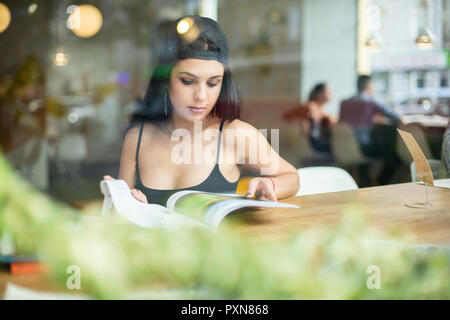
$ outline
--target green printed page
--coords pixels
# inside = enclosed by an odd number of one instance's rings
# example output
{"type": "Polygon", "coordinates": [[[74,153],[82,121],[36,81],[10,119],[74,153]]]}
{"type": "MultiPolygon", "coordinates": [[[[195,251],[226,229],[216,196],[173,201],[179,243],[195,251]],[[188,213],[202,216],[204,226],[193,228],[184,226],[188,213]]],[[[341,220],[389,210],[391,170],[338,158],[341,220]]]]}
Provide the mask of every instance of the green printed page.
{"type": "Polygon", "coordinates": [[[228,196],[215,194],[197,193],[192,193],[184,196],[177,200],[175,206],[175,211],[179,213],[184,214],[190,217],[198,220],[202,220],[208,209],[214,204],[220,201],[227,200],[234,200],[241,199],[234,197],[228,196]]]}

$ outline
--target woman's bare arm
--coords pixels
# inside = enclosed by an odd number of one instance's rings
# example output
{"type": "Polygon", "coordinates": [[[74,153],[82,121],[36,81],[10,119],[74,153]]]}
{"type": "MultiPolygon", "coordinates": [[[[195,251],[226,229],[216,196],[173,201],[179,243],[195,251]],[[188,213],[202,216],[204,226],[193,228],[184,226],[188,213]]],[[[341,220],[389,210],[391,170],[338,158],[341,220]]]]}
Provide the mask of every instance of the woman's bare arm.
{"type": "Polygon", "coordinates": [[[123,179],[127,183],[130,188],[134,188],[136,181],[135,173],[136,161],[136,154],[139,132],[139,127],[134,127],[129,130],[126,134],[123,143],[120,162],[119,179],[123,179]]]}
{"type": "MultiPolygon", "coordinates": [[[[266,198],[270,200],[283,199],[295,195],[299,188],[300,183],[298,173],[294,167],[278,155],[261,132],[249,124],[239,120],[234,120],[229,126],[230,129],[238,129],[243,130],[245,137],[245,148],[237,148],[239,162],[245,167],[259,174],[263,180],[255,180],[252,186],[250,180],[249,184],[249,191],[255,191],[250,188],[261,188],[263,192],[270,193],[266,198]],[[274,195],[277,199],[272,199],[274,195]]],[[[272,141],[272,144],[278,148],[279,141],[272,141]]]]}
{"type": "MultiPolygon", "coordinates": [[[[123,179],[127,184],[131,190],[131,195],[138,200],[144,203],[148,203],[147,197],[139,190],[134,188],[135,184],[135,172],[137,141],[138,139],[139,129],[135,128],[131,128],[126,134],[123,143],[120,164],[119,175],[118,179],[123,179]]],[[[106,175],[102,178],[105,180],[114,180],[114,178],[109,175],[106,175]]]]}

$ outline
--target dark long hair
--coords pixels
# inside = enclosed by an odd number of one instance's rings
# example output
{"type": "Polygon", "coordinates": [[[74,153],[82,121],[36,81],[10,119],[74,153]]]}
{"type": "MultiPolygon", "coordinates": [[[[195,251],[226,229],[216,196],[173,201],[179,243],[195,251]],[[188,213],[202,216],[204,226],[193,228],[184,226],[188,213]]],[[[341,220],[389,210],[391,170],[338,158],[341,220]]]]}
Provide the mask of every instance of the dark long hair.
{"type": "MultiPolygon", "coordinates": [[[[153,72],[144,98],[140,109],[132,115],[131,123],[129,128],[144,121],[162,121],[170,118],[173,112],[173,107],[167,91],[169,86],[170,76],[174,66],[178,61],[176,52],[186,48],[194,50],[218,51],[217,47],[211,40],[204,37],[198,38],[192,42],[185,44],[176,31],[176,23],[169,23],[165,34],[162,39],[159,49],[159,60],[153,72]]],[[[235,119],[239,119],[241,115],[241,99],[237,84],[228,66],[224,64],[224,72],[220,94],[212,111],[217,116],[222,119],[231,121],[235,119]]]]}
{"type": "Polygon", "coordinates": [[[319,83],[314,86],[309,95],[308,101],[313,101],[318,102],[320,99],[321,93],[322,95],[325,90],[326,86],[326,83],[319,83]]]}

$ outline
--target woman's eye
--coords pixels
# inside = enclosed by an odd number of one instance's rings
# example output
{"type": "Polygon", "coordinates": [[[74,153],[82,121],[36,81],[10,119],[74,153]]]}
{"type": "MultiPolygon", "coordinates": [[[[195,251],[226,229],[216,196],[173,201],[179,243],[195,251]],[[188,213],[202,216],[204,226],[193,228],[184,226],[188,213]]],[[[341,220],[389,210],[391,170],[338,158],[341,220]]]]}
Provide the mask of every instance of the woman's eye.
{"type": "Polygon", "coordinates": [[[193,81],[181,78],[180,78],[183,84],[188,85],[189,85],[193,83],[193,81]]]}
{"type": "MultiPolygon", "coordinates": [[[[184,85],[190,85],[194,83],[195,82],[194,80],[190,80],[182,78],[180,78],[180,79],[184,85]]],[[[214,87],[218,85],[220,83],[218,82],[209,82],[206,84],[210,87],[214,87]]]]}

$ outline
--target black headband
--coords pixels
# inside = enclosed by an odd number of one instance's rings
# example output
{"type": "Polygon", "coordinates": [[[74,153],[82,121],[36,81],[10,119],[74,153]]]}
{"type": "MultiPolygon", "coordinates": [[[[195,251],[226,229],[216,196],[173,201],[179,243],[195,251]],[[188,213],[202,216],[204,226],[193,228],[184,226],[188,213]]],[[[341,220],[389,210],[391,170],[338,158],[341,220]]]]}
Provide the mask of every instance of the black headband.
{"type": "Polygon", "coordinates": [[[228,64],[228,43],[224,32],[217,22],[209,18],[194,15],[180,18],[176,22],[177,25],[181,20],[188,18],[192,19],[199,32],[196,38],[205,38],[212,42],[217,49],[216,51],[211,51],[192,49],[184,45],[178,50],[178,59],[193,58],[212,60],[216,60],[226,65],[228,64]]]}
{"type": "Polygon", "coordinates": [[[199,59],[212,60],[216,60],[224,64],[228,64],[225,56],[219,51],[208,51],[185,49],[181,49],[178,55],[179,60],[180,59],[195,58],[199,59]]]}

